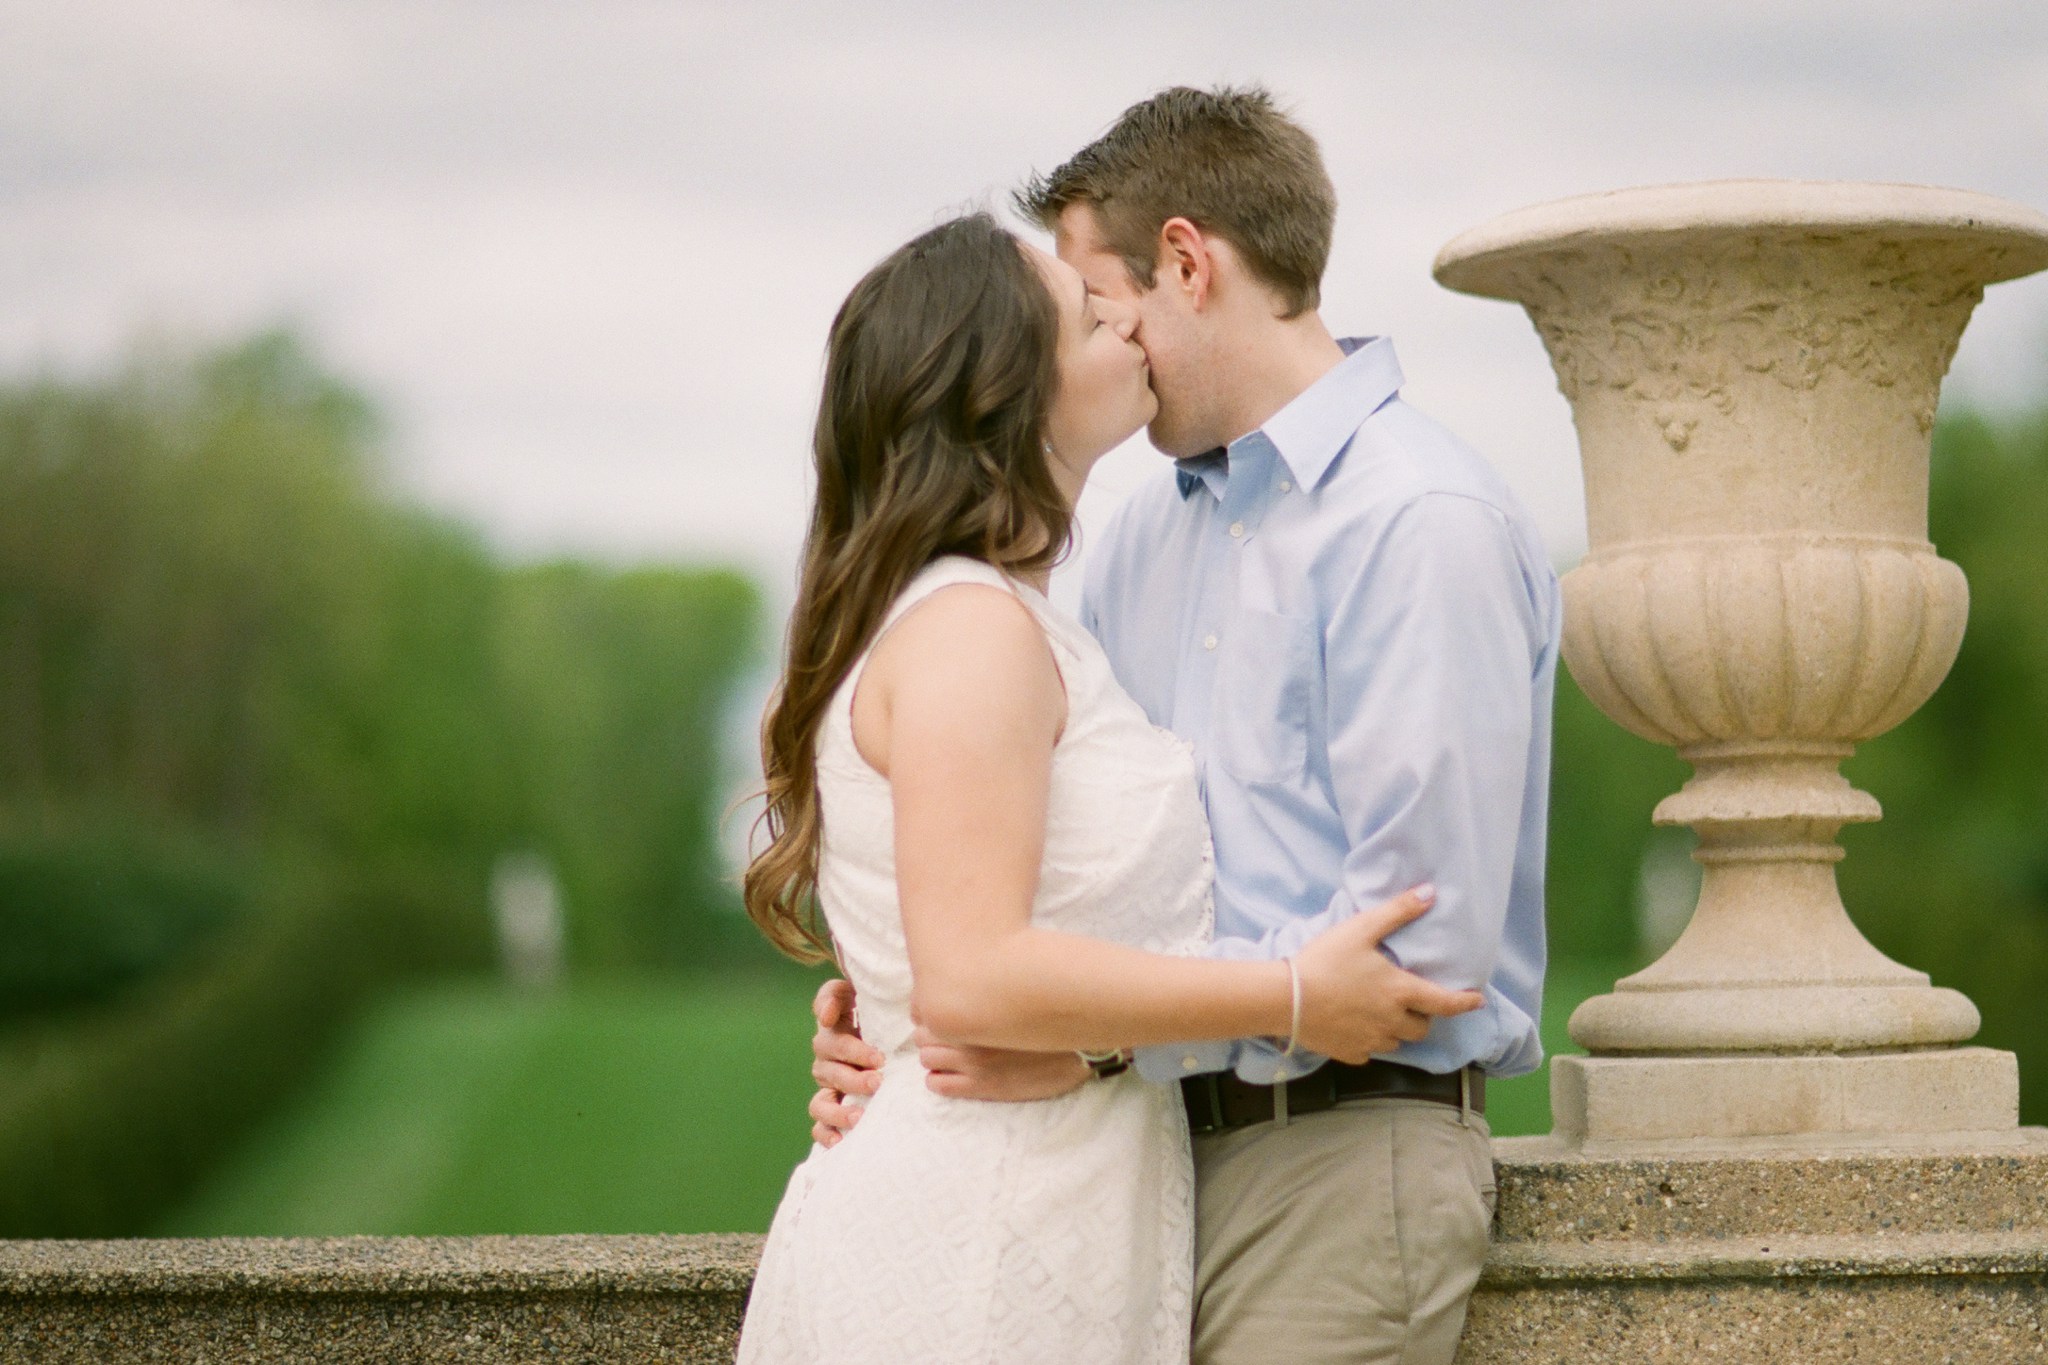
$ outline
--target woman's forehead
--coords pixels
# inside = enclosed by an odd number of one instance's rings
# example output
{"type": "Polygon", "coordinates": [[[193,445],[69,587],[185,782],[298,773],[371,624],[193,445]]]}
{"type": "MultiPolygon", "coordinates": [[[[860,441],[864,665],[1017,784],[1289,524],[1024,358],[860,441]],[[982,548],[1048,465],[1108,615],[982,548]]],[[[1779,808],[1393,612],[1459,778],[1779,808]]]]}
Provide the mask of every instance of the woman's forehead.
{"type": "Polygon", "coordinates": [[[1029,243],[1022,243],[1024,249],[1045,280],[1060,310],[1066,312],[1080,308],[1086,287],[1077,271],[1059,258],[1029,243]]]}

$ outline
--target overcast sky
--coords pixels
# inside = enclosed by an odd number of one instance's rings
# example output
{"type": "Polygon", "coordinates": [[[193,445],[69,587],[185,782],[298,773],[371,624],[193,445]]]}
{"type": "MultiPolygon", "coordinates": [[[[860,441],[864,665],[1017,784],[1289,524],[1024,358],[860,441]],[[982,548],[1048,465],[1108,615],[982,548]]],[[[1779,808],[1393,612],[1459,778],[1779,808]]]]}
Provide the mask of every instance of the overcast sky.
{"type": "MultiPolygon", "coordinates": [[[[1970,187],[2048,209],[2048,5],[2036,0],[1722,0],[1718,3],[1175,3],[719,4],[614,2],[0,0],[0,370],[97,365],[144,331],[215,340],[290,321],[393,417],[392,476],[420,497],[480,524],[510,553],[737,559],[786,592],[805,509],[806,440],[826,322],[864,268],[949,209],[1001,199],[1024,172],[1057,164],[1131,103],[1165,84],[1263,80],[1320,137],[1342,201],[1324,314],[1338,331],[1392,335],[1410,379],[1407,396],[1490,453],[1536,513],[1562,563],[1584,548],[1572,429],[1540,346],[1519,309],[1442,292],[1427,275],[1433,252],[1455,233],[1524,203],[1635,184],[1750,175],[1907,181],[1970,187]]],[[[1948,396],[2002,405],[2048,394],[2048,279],[1994,288],[1962,346],[1948,396]]],[[[1140,441],[1106,461],[1087,521],[1161,459],[1140,441]]]]}

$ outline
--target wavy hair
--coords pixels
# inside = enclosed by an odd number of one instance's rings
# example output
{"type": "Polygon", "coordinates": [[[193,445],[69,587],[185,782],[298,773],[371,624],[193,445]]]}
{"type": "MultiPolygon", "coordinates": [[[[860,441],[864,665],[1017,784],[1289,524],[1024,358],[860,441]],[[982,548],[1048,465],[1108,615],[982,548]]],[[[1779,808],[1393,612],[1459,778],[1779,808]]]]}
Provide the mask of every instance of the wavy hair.
{"type": "Polygon", "coordinates": [[[920,570],[941,555],[966,555],[1016,574],[1043,570],[1063,557],[1071,540],[1071,510],[1052,477],[1045,452],[1047,414],[1056,388],[1057,310],[1045,283],[1015,237],[984,212],[945,222],[889,255],[857,284],[832,322],[813,446],[817,490],[803,552],[782,677],[763,722],[766,842],[743,874],[747,913],[779,949],[802,962],[818,962],[832,955],[816,901],[822,822],[816,770],[817,740],[827,709],[899,594],[920,570]]]}

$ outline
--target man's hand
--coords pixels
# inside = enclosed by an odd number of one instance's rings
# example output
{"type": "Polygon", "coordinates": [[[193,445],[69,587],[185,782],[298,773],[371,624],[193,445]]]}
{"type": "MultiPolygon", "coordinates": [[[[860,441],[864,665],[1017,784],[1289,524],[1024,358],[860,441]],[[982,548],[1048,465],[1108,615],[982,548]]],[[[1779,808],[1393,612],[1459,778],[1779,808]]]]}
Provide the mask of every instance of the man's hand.
{"type": "Polygon", "coordinates": [[[944,1043],[923,1026],[914,1033],[921,1061],[928,1072],[925,1085],[933,1092],[947,1097],[999,1101],[1031,1101],[1053,1098],[1072,1091],[1091,1078],[1091,1068],[1073,1052],[1055,1053],[1020,1051],[944,1043]]]}
{"type": "Polygon", "coordinates": [[[1294,957],[1301,987],[1300,1046],[1353,1065],[1426,1037],[1435,1019],[1466,1013],[1482,1006],[1485,998],[1476,990],[1450,990],[1398,967],[1378,950],[1381,940],[1397,928],[1418,918],[1435,903],[1434,888],[1424,885],[1357,914],[1318,935],[1294,957]]]}
{"type": "Polygon", "coordinates": [[[855,991],[848,981],[836,979],[823,984],[814,997],[813,1012],[819,1026],[811,1042],[814,1058],[812,1073],[820,1088],[808,1105],[814,1141],[827,1149],[837,1144],[857,1123],[862,1110],[845,1102],[848,1095],[872,1096],[879,1087],[884,1055],[861,1039],[854,1022],[855,991]]]}

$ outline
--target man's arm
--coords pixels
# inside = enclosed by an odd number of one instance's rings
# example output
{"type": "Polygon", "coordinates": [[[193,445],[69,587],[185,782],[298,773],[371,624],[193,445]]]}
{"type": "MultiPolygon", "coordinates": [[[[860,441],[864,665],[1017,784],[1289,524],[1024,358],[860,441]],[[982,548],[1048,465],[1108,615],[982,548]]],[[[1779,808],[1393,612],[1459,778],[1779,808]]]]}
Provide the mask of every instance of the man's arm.
{"type": "MultiPolygon", "coordinates": [[[[1531,591],[1504,516],[1484,501],[1434,492],[1403,507],[1334,603],[1325,637],[1328,759],[1335,801],[1349,844],[1339,885],[1323,912],[1291,920],[1259,939],[1218,939],[1211,955],[1233,959],[1287,957],[1324,929],[1405,887],[1429,880],[1439,890],[1436,909],[1388,937],[1384,949],[1399,965],[1445,987],[1484,989],[1500,948],[1523,805],[1540,626],[1532,621],[1531,591]]],[[[1232,1066],[1247,1080],[1263,1083],[1308,1072],[1323,1059],[1297,1054],[1285,1065],[1268,1039],[1232,1043],[1139,1051],[1138,1068],[1155,1080],[1232,1066]]],[[[1496,1011],[1514,1007],[1485,990],[1490,1009],[1436,1022],[1427,1040],[1398,1049],[1398,1058],[1439,1071],[1491,1055],[1498,1045],[1496,1011]]]]}
{"type": "Polygon", "coordinates": [[[823,984],[813,998],[813,1013],[818,1025],[812,1041],[814,1078],[820,1087],[808,1106],[814,1141],[828,1149],[854,1128],[861,1114],[861,1107],[846,1103],[850,1095],[872,1096],[879,1087],[883,1054],[860,1037],[855,1024],[855,992],[850,982],[836,978],[823,984]]]}

